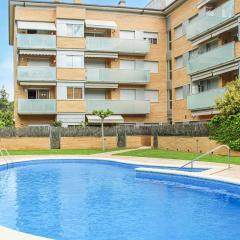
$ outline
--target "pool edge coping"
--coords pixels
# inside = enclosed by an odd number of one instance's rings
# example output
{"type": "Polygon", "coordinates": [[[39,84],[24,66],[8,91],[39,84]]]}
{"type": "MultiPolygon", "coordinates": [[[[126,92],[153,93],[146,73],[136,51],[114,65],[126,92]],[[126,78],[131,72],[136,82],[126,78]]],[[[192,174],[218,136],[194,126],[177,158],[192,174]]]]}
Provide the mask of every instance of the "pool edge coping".
{"type": "MultiPolygon", "coordinates": [[[[216,171],[225,171],[226,167],[215,166],[211,165],[204,165],[200,168],[208,168],[208,170],[201,172],[186,172],[174,170],[161,169],[151,168],[151,166],[162,166],[177,167],[177,164],[147,163],[147,164],[140,161],[132,162],[127,159],[119,159],[110,157],[100,157],[88,155],[77,155],[73,156],[65,155],[50,155],[38,156],[31,155],[33,156],[27,156],[31,159],[20,159],[16,161],[13,161],[13,164],[19,162],[27,162],[39,160],[59,160],[63,159],[76,160],[97,160],[114,162],[119,163],[123,163],[133,165],[146,165],[150,167],[139,167],[135,168],[135,172],[140,171],[150,173],[157,173],[161,174],[162,173],[172,175],[186,176],[205,180],[204,179],[212,181],[217,181],[230,184],[239,185],[240,187],[240,180],[232,179],[228,177],[219,177],[212,174],[216,171]]],[[[52,240],[51,238],[47,238],[26,233],[14,230],[15,229],[8,228],[0,225],[0,237],[4,237],[4,239],[14,239],[13,238],[20,240],[52,240]]],[[[0,166],[7,164],[1,162],[0,166]]],[[[143,159],[148,159],[147,157],[143,159]]],[[[24,155],[21,156],[24,157],[24,155]]]]}

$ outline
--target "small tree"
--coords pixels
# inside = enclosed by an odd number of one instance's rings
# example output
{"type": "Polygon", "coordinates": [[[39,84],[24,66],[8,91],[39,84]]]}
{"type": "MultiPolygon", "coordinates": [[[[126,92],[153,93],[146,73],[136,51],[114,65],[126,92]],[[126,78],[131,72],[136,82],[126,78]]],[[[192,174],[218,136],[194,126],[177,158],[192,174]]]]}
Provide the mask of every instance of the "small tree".
{"type": "Polygon", "coordinates": [[[102,110],[94,110],[92,114],[97,116],[100,117],[101,121],[101,126],[102,142],[102,149],[104,152],[105,148],[105,144],[104,129],[104,119],[112,115],[114,113],[111,110],[107,109],[106,111],[102,110]]]}
{"type": "Polygon", "coordinates": [[[62,121],[54,121],[52,124],[53,127],[62,127],[62,121]]]}
{"type": "Polygon", "coordinates": [[[226,91],[223,97],[216,100],[216,108],[219,110],[220,114],[214,117],[209,124],[210,138],[218,142],[223,144],[227,144],[232,150],[240,151],[240,79],[230,83],[226,87],[226,91]]]}

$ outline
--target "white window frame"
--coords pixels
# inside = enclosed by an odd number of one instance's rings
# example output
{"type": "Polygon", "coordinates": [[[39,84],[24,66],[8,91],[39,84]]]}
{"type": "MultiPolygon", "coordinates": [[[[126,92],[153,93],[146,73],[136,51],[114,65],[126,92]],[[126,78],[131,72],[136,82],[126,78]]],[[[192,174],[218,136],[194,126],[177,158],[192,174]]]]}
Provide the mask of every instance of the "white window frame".
{"type": "Polygon", "coordinates": [[[144,99],[145,101],[149,101],[153,103],[159,102],[159,91],[157,90],[152,90],[148,89],[150,90],[144,90],[144,99]],[[151,95],[148,95],[149,94],[151,95]]]}
{"type": "Polygon", "coordinates": [[[179,69],[184,67],[184,62],[183,55],[181,55],[175,58],[175,65],[176,69],[179,69]]]}
{"type": "Polygon", "coordinates": [[[144,70],[148,70],[152,73],[159,73],[159,62],[157,61],[144,61],[144,70]],[[153,64],[155,64],[150,67],[151,62],[153,64]]]}
{"type": "Polygon", "coordinates": [[[78,20],[66,20],[58,19],[57,22],[57,36],[69,37],[73,37],[77,38],[80,37],[84,37],[84,21],[78,20]],[[79,31],[78,33],[74,33],[74,29],[78,28],[76,27],[80,27],[79,31]]]}
{"type": "Polygon", "coordinates": [[[182,24],[178,25],[178,26],[174,28],[175,39],[182,38],[180,37],[184,36],[184,31],[183,24],[182,24]]]}
{"type": "MultiPolygon", "coordinates": [[[[136,89],[120,89],[120,100],[124,100],[128,101],[126,100],[132,101],[136,100],[136,97],[137,93],[136,89]],[[123,92],[126,92],[124,93],[128,92],[132,92],[134,96],[133,98],[125,98],[125,96],[123,96],[123,92]]],[[[130,96],[129,94],[128,96],[130,96]]]]}
{"type": "Polygon", "coordinates": [[[133,70],[137,69],[136,68],[136,61],[134,60],[120,59],[120,69],[133,70]],[[127,64],[128,63],[130,64],[127,64]]]}
{"type": "Polygon", "coordinates": [[[128,39],[132,40],[135,39],[135,31],[129,30],[120,30],[119,34],[119,38],[122,39],[128,39]],[[127,33],[130,33],[134,35],[131,37],[126,37],[127,33]]]}
{"type": "Polygon", "coordinates": [[[84,68],[84,52],[70,51],[58,51],[57,54],[57,67],[60,68],[77,68],[81,69],[84,68]],[[79,64],[76,64],[76,60],[78,57],[79,64]]]}
{"type": "Polygon", "coordinates": [[[144,38],[144,40],[148,40],[151,44],[158,44],[158,33],[156,32],[144,32],[143,36],[144,38]]]}
{"type": "Polygon", "coordinates": [[[184,98],[183,90],[183,86],[175,88],[175,96],[176,100],[183,100],[184,98]]]}

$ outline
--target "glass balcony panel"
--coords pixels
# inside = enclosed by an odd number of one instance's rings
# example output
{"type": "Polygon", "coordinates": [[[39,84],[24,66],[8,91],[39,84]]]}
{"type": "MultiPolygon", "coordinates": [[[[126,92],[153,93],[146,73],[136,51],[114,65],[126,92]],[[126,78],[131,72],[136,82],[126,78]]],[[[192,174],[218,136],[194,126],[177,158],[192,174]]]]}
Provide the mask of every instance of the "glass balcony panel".
{"type": "Polygon", "coordinates": [[[206,70],[217,65],[233,60],[235,57],[235,41],[230,43],[222,46],[214,49],[214,50],[201,54],[194,58],[188,61],[187,68],[189,74],[193,74],[199,71],[206,70]]]}
{"type": "Polygon", "coordinates": [[[32,34],[18,34],[17,37],[17,46],[18,48],[31,49],[56,49],[56,36],[54,35],[33,34],[32,34]]]}
{"type": "Polygon", "coordinates": [[[215,89],[200,93],[189,96],[188,95],[187,101],[188,109],[193,110],[211,109],[215,107],[215,101],[218,97],[222,97],[223,96],[225,92],[225,88],[219,88],[215,89]]]}
{"type": "Polygon", "coordinates": [[[98,68],[100,69],[90,68],[88,69],[87,70],[87,82],[104,83],[111,83],[132,84],[147,84],[150,80],[150,71],[138,70],[134,70],[116,69],[98,68]]]}
{"type": "Polygon", "coordinates": [[[200,16],[187,27],[187,38],[190,39],[214,27],[230,18],[234,16],[234,0],[230,0],[212,11],[210,11],[206,12],[206,15],[202,16],[200,16]]]}
{"type": "Polygon", "coordinates": [[[28,66],[19,66],[18,69],[18,73],[17,77],[18,81],[56,81],[56,68],[54,67],[36,66],[38,67],[28,66]]]}
{"type": "Polygon", "coordinates": [[[18,102],[18,113],[21,114],[44,114],[48,115],[51,114],[56,114],[56,100],[54,99],[19,99],[18,102]]]}
{"type": "Polygon", "coordinates": [[[150,113],[150,103],[149,101],[133,100],[87,100],[87,113],[91,113],[95,110],[105,110],[109,109],[115,114],[146,114],[150,113]]]}
{"type": "Polygon", "coordinates": [[[115,38],[97,37],[87,37],[86,40],[86,48],[88,51],[107,52],[114,52],[136,54],[146,54],[148,53],[150,49],[150,45],[148,41],[146,40],[138,40],[136,39],[132,40],[115,38]]]}

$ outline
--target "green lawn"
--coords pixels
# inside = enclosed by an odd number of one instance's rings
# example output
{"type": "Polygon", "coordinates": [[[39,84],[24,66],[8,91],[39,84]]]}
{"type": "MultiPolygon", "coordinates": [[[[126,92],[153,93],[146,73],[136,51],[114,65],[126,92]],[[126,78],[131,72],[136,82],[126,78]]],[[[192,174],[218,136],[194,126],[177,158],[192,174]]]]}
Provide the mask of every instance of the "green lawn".
{"type": "MultiPolygon", "coordinates": [[[[100,153],[104,153],[103,152],[101,149],[76,149],[70,150],[60,149],[54,150],[50,149],[52,150],[9,150],[9,154],[12,155],[52,155],[61,154],[65,155],[70,154],[68,155],[75,154],[84,155],[88,155],[100,153]]],[[[117,149],[108,149],[104,151],[104,152],[108,152],[116,150],[117,149]]]]}
{"type": "MultiPolygon", "coordinates": [[[[155,149],[144,149],[142,150],[134,150],[122,153],[115,155],[126,156],[142,157],[157,158],[174,159],[187,160],[192,160],[198,156],[196,153],[184,152],[165,150],[155,149]]],[[[226,156],[214,155],[210,155],[202,158],[200,161],[208,162],[227,163],[228,161],[228,157],[226,156]]],[[[240,157],[231,157],[231,163],[240,165],[240,157]]]]}

